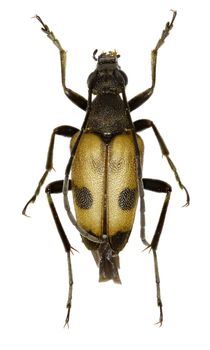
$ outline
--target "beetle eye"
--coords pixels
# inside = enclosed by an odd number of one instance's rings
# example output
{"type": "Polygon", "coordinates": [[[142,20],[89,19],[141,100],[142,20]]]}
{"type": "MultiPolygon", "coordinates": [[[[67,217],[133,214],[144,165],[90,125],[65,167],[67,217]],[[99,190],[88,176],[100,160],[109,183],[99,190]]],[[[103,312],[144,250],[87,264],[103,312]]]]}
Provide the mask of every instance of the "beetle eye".
{"type": "Polygon", "coordinates": [[[126,74],[121,70],[119,70],[121,75],[122,75],[123,78],[126,86],[128,83],[128,79],[126,74]]]}

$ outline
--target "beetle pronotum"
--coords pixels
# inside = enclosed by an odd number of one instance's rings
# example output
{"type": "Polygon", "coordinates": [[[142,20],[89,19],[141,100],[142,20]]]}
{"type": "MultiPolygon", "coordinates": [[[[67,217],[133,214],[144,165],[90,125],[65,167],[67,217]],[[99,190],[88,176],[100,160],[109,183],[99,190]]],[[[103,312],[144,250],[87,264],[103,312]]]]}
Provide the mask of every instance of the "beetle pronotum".
{"type": "Polygon", "coordinates": [[[97,50],[93,52],[93,57],[97,62],[96,70],[88,76],[88,100],[67,87],[65,82],[66,60],[66,52],[49,28],[38,15],[34,16],[42,25],[42,30],[60,51],[62,85],[66,96],[81,109],[87,112],[81,130],[71,126],[63,125],[54,129],[50,142],[45,171],[39,182],[34,194],[24,207],[22,214],[26,214],[27,206],[35,201],[48,174],[53,169],[53,153],[55,136],[59,135],[72,138],[70,143],[71,153],[66,169],[64,180],[52,182],[46,187],[46,191],[49,204],[57,229],[67,253],[69,277],[69,294],[67,304],[67,314],[65,324],[68,324],[71,306],[73,281],[70,254],[72,248],[66,235],[58,215],[51,194],[63,193],[65,209],[72,223],[80,233],[83,243],[91,251],[99,269],[99,281],[112,280],[117,283],[121,283],[118,271],[119,265],[119,253],[127,243],[131,232],[137,206],[138,196],[140,200],[140,234],[143,244],[153,252],[157,295],[157,302],[160,312],[158,324],[162,324],[163,316],[157,256],[157,249],[165,218],[171,194],[171,186],[164,181],[153,179],[143,178],[142,173],[144,146],[142,139],[137,133],[151,127],[157,139],[162,153],[166,158],[176,178],[181,189],[186,190],[186,207],[190,201],[188,192],[180,179],[175,166],[169,156],[169,152],[162,137],[152,121],[144,119],[133,122],[130,113],[151,97],[155,86],[156,76],[156,63],[158,51],[172,28],[177,13],[173,11],[172,21],[167,23],[157,44],[151,53],[151,62],[152,82],[151,87],[127,101],[125,90],[128,80],[126,75],[120,68],[118,64],[119,54],[115,51],[110,51],[96,56],[97,50]],[[158,223],[150,244],[145,237],[145,213],[144,190],[165,193],[165,198],[158,223]],[[76,219],[72,213],[69,202],[68,193],[72,189],[76,219]]]}

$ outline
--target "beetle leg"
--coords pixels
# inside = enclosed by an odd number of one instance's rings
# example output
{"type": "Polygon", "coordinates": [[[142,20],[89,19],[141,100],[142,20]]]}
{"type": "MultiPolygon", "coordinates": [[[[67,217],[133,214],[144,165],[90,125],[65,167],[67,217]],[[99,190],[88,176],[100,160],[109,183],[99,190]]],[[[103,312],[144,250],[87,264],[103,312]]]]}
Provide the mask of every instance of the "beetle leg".
{"type": "Polygon", "coordinates": [[[160,285],[160,281],[158,265],[157,254],[156,252],[159,241],[162,231],[168,206],[172,189],[170,185],[163,181],[159,180],[149,179],[145,179],[146,178],[143,179],[144,189],[160,193],[166,193],[166,196],[163,205],[159,220],[157,225],[156,230],[151,243],[147,248],[151,248],[153,253],[154,260],[155,276],[156,283],[157,299],[157,304],[160,310],[159,324],[162,325],[163,319],[162,303],[161,298],[160,285]]]}
{"type": "Polygon", "coordinates": [[[169,156],[169,151],[163,139],[155,125],[151,120],[146,119],[142,119],[134,122],[134,125],[136,132],[139,132],[151,127],[152,128],[157,139],[163,156],[165,156],[171,168],[174,173],[176,179],[181,189],[185,191],[186,195],[186,204],[183,206],[188,206],[190,203],[190,197],[188,192],[186,188],[183,184],[179,176],[176,168],[169,156]]]}
{"type": "Polygon", "coordinates": [[[60,51],[61,71],[62,85],[65,93],[68,98],[79,107],[84,110],[86,111],[87,107],[87,100],[83,97],[72,90],[66,87],[66,52],[62,47],[60,43],[56,38],[54,34],[38,15],[35,15],[34,18],[36,18],[42,25],[42,31],[47,34],[48,37],[60,51]]]}
{"type": "Polygon", "coordinates": [[[138,180],[138,187],[140,199],[140,236],[143,243],[148,246],[149,244],[146,239],[145,234],[145,207],[144,192],[142,174],[142,168],[141,164],[142,162],[139,149],[137,140],[135,132],[133,132],[135,149],[136,157],[137,174],[138,180]]]}
{"type": "Polygon", "coordinates": [[[164,30],[163,31],[161,36],[157,43],[155,48],[152,50],[151,55],[151,65],[152,83],[151,87],[141,93],[137,95],[128,102],[130,110],[131,111],[132,111],[137,108],[141,105],[148,99],[150,98],[153,92],[155,86],[156,80],[156,73],[157,57],[159,48],[162,46],[166,38],[169,34],[173,26],[173,23],[177,14],[176,11],[173,11],[173,16],[171,22],[167,22],[164,30]]]}
{"type": "Polygon", "coordinates": [[[142,177],[142,169],[143,159],[141,159],[141,157],[135,129],[133,126],[133,123],[131,119],[127,98],[125,91],[125,88],[122,89],[123,100],[126,106],[127,106],[126,111],[127,114],[130,121],[130,124],[132,132],[135,149],[136,164],[138,183],[138,188],[140,200],[140,234],[142,242],[146,245],[149,245],[145,237],[145,210],[144,191],[142,177]]]}
{"type": "MultiPolygon", "coordinates": [[[[51,194],[60,193],[62,193],[63,181],[56,181],[51,183],[46,187],[46,191],[49,205],[59,234],[63,244],[65,250],[67,254],[68,269],[69,283],[69,288],[67,306],[66,304],[67,310],[67,314],[64,326],[68,325],[69,321],[71,305],[72,295],[73,282],[73,278],[71,264],[71,257],[70,255],[72,248],[66,235],[61,223],[54,204],[52,198],[51,194]]],[[[69,182],[69,190],[71,190],[71,182],[69,182]]]]}
{"type": "Polygon", "coordinates": [[[23,215],[26,215],[26,211],[28,206],[30,203],[34,203],[46,178],[48,174],[53,168],[53,153],[54,147],[55,135],[59,135],[67,137],[72,137],[75,133],[79,131],[79,130],[74,127],[70,126],[63,125],[58,127],[54,129],[52,134],[49,146],[47,158],[45,169],[45,171],[39,182],[34,194],[31,198],[26,204],[22,212],[23,215]]]}
{"type": "Polygon", "coordinates": [[[144,189],[160,193],[166,193],[166,195],[162,210],[160,216],[159,220],[154,236],[150,245],[150,246],[153,250],[157,250],[157,248],[160,237],[164,223],[165,218],[169,202],[172,189],[170,185],[167,183],[163,181],[154,179],[149,179],[143,178],[144,189]]]}
{"type": "MultiPolygon", "coordinates": [[[[65,325],[68,325],[70,313],[72,296],[73,279],[72,274],[71,264],[71,260],[70,256],[71,250],[75,250],[70,244],[62,225],[58,215],[57,211],[53,202],[51,194],[58,194],[63,192],[63,186],[64,182],[63,180],[59,180],[51,183],[47,185],[45,192],[47,193],[47,198],[56,226],[61,239],[64,246],[64,248],[67,253],[68,268],[69,280],[69,291],[67,305],[67,309],[68,309],[66,318],[65,323],[65,325]]],[[[76,228],[77,227],[81,234],[81,235],[94,242],[94,241],[100,244],[101,240],[85,231],[85,230],[80,231],[80,228],[77,224],[76,228]]],[[[68,183],[68,190],[72,190],[71,180],[69,180],[68,183]]]]}

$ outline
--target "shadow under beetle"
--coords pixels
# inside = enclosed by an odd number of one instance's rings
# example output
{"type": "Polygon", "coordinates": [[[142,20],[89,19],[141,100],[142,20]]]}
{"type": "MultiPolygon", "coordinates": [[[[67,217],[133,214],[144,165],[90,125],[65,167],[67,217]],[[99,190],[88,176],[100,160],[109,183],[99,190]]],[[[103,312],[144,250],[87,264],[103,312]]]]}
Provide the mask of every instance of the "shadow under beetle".
{"type": "Polygon", "coordinates": [[[157,249],[165,218],[171,194],[171,186],[164,181],[142,177],[142,171],[144,147],[143,141],[137,133],[151,127],[157,139],[162,153],[166,158],[176,178],[181,189],[185,190],[187,199],[185,206],[189,205],[190,200],[188,192],[180,179],[175,166],[169,156],[169,152],[158,130],[152,121],[145,119],[132,122],[130,113],[151,97],[155,86],[157,53],[172,28],[177,13],[173,11],[172,21],[167,23],[157,44],[151,53],[151,63],[152,83],[151,87],[127,101],[125,90],[128,81],[127,77],[118,64],[119,56],[115,50],[97,56],[97,50],[92,54],[97,63],[96,69],[88,76],[88,100],[65,86],[66,53],[57,39],[38,15],[34,17],[43,25],[42,30],[60,51],[62,85],[66,96],[86,113],[84,121],[80,130],[74,127],[63,125],[54,129],[50,142],[45,171],[39,182],[34,194],[24,207],[22,214],[26,214],[27,206],[35,201],[48,174],[53,168],[53,152],[55,135],[59,135],[72,138],[70,144],[71,154],[66,168],[64,180],[52,182],[45,188],[50,208],[59,234],[67,253],[69,280],[69,292],[67,304],[67,314],[65,324],[69,322],[72,294],[73,281],[70,255],[72,248],[62,226],[52,198],[52,194],[63,193],[65,209],[73,225],[77,228],[86,247],[91,251],[99,269],[99,281],[111,280],[120,284],[119,270],[119,253],[124,247],[128,241],[132,228],[138,200],[140,197],[140,234],[143,244],[153,251],[158,308],[160,312],[158,324],[162,324],[163,316],[157,256],[157,249]],[[145,213],[144,190],[165,193],[165,198],[158,223],[151,243],[148,242],[145,236],[145,213]],[[72,190],[76,218],[73,216],[67,195],[69,190],[72,190]],[[92,99],[93,95],[97,96],[92,99]]]}

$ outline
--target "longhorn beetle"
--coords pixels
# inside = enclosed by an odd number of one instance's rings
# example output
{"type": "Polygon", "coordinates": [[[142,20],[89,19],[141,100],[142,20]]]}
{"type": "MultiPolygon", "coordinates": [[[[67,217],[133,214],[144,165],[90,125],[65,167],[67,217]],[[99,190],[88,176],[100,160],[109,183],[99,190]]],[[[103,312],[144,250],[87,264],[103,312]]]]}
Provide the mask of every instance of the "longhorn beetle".
{"type": "Polygon", "coordinates": [[[85,118],[80,131],[72,126],[63,125],[54,129],[50,141],[45,171],[39,182],[34,194],[24,207],[23,212],[26,216],[26,210],[29,204],[35,201],[48,174],[53,168],[53,153],[55,136],[59,135],[71,138],[70,148],[71,154],[66,169],[64,179],[50,183],[46,188],[47,199],[59,234],[67,254],[69,282],[69,290],[65,326],[69,322],[72,294],[73,281],[71,263],[71,256],[72,247],[69,242],[58,215],[51,194],[63,193],[65,208],[70,220],[80,233],[83,243],[92,253],[99,270],[99,281],[105,281],[112,280],[117,283],[121,283],[118,271],[119,267],[119,253],[127,243],[132,229],[138,198],[140,198],[140,236],[144,245],[152,250],[154,259],[157,300],[160,314],[158,324],[162,324],[163,316],[157,256],[157,249],[165,218],[171,194],[171,186],[164,181],[142,177],[142,171],[144,147],[143,141],[137,133],[151,127],[157,139],[162,153],[166,158],[181,189],[186,192],[186,202],[185,206],[189,206],[190,198],[187,190],[182,183],[175,166],[170,158],[168,149],[158,130],[152,121],[144,119],[133,122],[130,113],[151,97],[155,86],[156,76],[156,64],[158,51],[171,31],[177,12],[173,11],[172,20],[166,24],[161,36],[151,54],[151,63],[152,83],[151,87],[127,101],[125,90],[128,81],[127,77],[118,64],[119,54],[115,51],[103,52],[97,56],[97,50],[92,54],[97,63],[96,69],[89,76],[87,81],[88,89],[88,100],[66,87],[65,78],[66,74],[66,52],[47,25],[36,14],[35,18],[42,24],[42,30],[60,51],[62,86],[67,97],[80,108],[86,112],[85,118]],[[165,198],[158,223],[150,244],[145,237],[145,213],[144,190],[148,190],[165,194],[165,198]],[[68,193],[72,189],[76,220],[73,215],[69,204],[68,193]]]}

